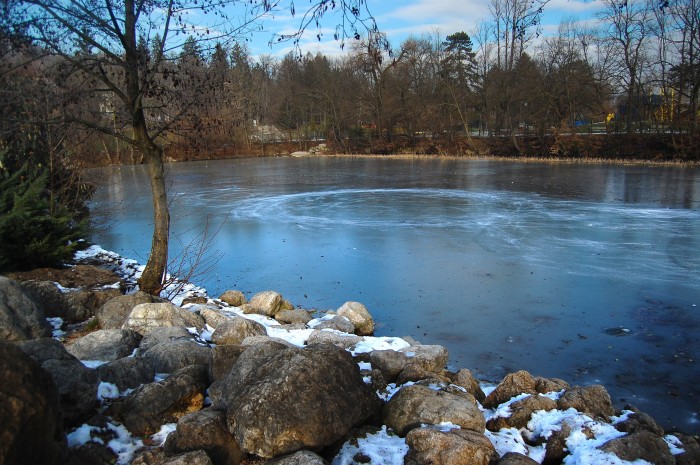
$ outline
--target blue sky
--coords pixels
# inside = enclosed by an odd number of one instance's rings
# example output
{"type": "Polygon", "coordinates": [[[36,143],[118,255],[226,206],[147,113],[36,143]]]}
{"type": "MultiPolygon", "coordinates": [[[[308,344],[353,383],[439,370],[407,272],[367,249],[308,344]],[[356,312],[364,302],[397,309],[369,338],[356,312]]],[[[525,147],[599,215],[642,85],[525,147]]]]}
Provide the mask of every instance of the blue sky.
{"type": "MultiPolygon", "coordinates": [[[[397,48],[407,37],[438,31],[443,37],[458,31],[473,32],[480,21],[489,19],[488,0],[407,0],[399,2],[384,0],[368,0],[368,7],[382,31],[386,33],[392,45],[397,48]]],[[[287,12],[266,19],[263,24],[265,30],[254,35],[249,45],[253,55],[268,54],[282,57],[292,49],[291,43],[274,44],[271,48],[268,44],[274,32],[290,32],[297,29],[300,19],[297,13],[296,19],[287,12]]],[[[561,20],[573,18],[579,20],[590,19],[596,10],[600,8],[600,0],[552,0],[546,5],[543,19],[544,34],[555,33],[561,20]]],[[[315,26],[310,29],[301,42],[303,52],[321,52],[327,55],[337,55],[343,53],[338,42],[333,40],[334,27],[338,17],[328,16],[324,21],[322,32],[324,36],[320,42],[315,38],[318,30],[315,26]]],[[[297,6],[299,10],[306,2],[302,0],[297,6]]]]}

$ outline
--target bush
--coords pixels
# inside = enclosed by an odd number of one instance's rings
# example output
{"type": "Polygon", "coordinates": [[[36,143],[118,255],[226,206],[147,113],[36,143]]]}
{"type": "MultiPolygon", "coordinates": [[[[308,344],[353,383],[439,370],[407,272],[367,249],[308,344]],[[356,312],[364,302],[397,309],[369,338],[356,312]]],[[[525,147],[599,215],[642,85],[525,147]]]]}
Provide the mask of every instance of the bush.
{"type": "MultiPolygon", "coordinates": [[[[85,203],[91,191],[87,186],[77,189],[79,196],[77,202],[73,195],[69,203],[65,194],[69,191],[76,191],[75,183],[52,185],[50,178],[65,179],[65,175],[70,172],[64,165],[59,164],[60,176],[50,176],[51,172],[47,165],[37,161],[36,151],[24,154],[15,152],[11,149],[6,147],[0,150],[0,271],[17,271],[28,270],[39,267],[59,267],[70,261],[76,251],[87,244],[78,240],[84,238],[88,230],[88,219],[85,203]]],[[[51,166],[55,173],[57,166],[53,164],[51,166]]]]}

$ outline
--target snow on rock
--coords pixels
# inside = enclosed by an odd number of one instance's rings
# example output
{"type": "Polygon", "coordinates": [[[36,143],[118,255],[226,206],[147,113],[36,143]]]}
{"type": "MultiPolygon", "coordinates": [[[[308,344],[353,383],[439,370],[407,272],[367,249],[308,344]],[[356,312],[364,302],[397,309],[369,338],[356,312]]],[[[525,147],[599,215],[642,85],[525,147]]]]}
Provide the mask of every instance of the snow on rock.
{"type": "MultiPolygon", "coordinates": [[[[527,371],[510,374],[501,384],[483,384],[477,385],[486,397],[487,408],[481,405],[474,409],[475,415],[488,420],[510,418],[526,398],[540,396],[559,403],[558,409],[530,411],[525,428],[505,427],[497,431],[482,431],[500,457],[510,452],[523,454],[540,463],[544,460],[548,440],[557,435],[567,449],[562,463],[569,465],[609,464],[614,465],[632,464],[641,465],[648,464],[644,460],[626,461],[611,453],[601,450],[602,445],[628,434],[615,429],[637,412],[625,411],[606,422],[609,412],[607,401],[604,409],[592,408],[590,399],[593,388],[570,388],[546,392],[539,387],[542,381],[551,381],[551,389],[560,389],[562,384],[541,378],[533,378],[527,371]],[[569,406],[594,414],[602,413],[597,420],[569,406]]],[[[241,292],[235,302],[246,308],[233,306],[216,299],[208,299],[206,305],[228,318],[244,318],[264,327],[267,337],[280,339],[294,346],[302,348],[313,342],[325,340],[316,336],[340,333],[331,329],[320,329],[338,317],[336,312],[329,312],[304,324],[284,325],[268,315],[292,305],[278,296],[265,314],[250,313],[241,292]]],[[[166,423],[153,435],[145,439],[133,437],[124,426],[110,421],[100,426],[81,425],[67,435],[69,447],[77,447],[91,441],[106,445],[118,455],[118,464],[125,464],[132,460],[136,451],[146,444],[160,446],[177,426],[173,423],[166,423]]],[[[332,465],[349,465],[361,459],[362,463],[396,465],[402,465],[411,447],[384,424],[378,431],[346,442],[332,461],[332,465]]],[[[372,384],[372,377],[366,375],[378,366],[368,363],[370,353],[377,351],[396,351],[417,364],[420,349],[401,338],[372,336],[370,330],[358,331],[351,343],[344,346],[356,360],[353,365],[363,373],[361,385],[372,384]]],[[[142,265],[95,245],[76,254],[76,260],[87,262],[101,261],[118,274],[132,291],[138,288],[136,282],[143,270],[142,265]]],[[[188,297],[207,297],[206,290],[193,284],[172,280],[161,295],[180,308],[188,297]]],[[[101,404],[117,403],[130,392],[120,392],[115,384],[100,382],[97,397],[101,404]]],[[[445,385],[432,385],[408,389],[422,392],[427,397],[448,397],[463,402],[456,390],[435,393],[451,385],[448,380],[445,385]]],[[[383,390],[379,384],[375,388],[377,397],[387,404],[403,388],[417,384],[410,381],[403,384],[389,383],[383,390]]],[[[199,345],[209,345],[216,332],[207,322],[190,329],[199,345]]],[[[436,417],[429,429],[448,434],[462,431],[458,425],[436,417]]],[[[678,455],[685,452],[681,439],[671,434],[662,437],[671,454],[678,455]]],[[[190,316],[203,306],[187,305],[190,316]]],[[[60,329],[62,321],[54,318],[51,322],[56,331],[60,329]]],[[[101,362],[83,361],[84,365],[95,369],[101,362]]],[[[236,348],[236,357],[245,349],[236,348]]],[[[436,375],[443,367],[433,367],[436,375]]],[[[216,350],[227,348],[236,346],[220,346],[216,350]]],[[[411,428],[399,432],[407,435],[411,428]]],[[[478,429],[483,430],[481,418],[478,429]]],[[[482,430],[471,433],[481,435],[482,430]]]]}
{"type": "Polygon", "coordinates": [[[353,440],[346,442],[333,460],[331,465],[349,465],[357,463],[354,458],[359,454],[365,459],[363,463],[390,465],[403,465],[405,456],[409,449],[404,439],[397,436],[392,433],[388,432],[385,425],[378,432],[356,440],[356,445],[353,440]]]}

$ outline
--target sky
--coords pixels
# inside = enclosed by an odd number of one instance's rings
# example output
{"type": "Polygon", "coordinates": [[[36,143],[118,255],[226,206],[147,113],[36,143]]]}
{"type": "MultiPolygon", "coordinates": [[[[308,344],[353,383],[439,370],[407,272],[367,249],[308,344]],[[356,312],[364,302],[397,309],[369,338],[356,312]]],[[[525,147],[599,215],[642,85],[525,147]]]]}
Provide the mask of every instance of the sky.
{"type": "MultiPolygon", "coordinates": [[[[472,36],[479,22],[489,19],[488,0],[406,0],[397,2],[384,0],[367,0],[368,9],[376,20],[380,30],[386,34],[393,47],[397,47],[410,36],[418,37],[422,35],[438,32],[444,37],[455,32],[464,31],[472,36]]],[[[301,8],[308,3],[303,1],[297,3],[297,14],[294,18],[287,11],[265,19],[262,31],[254,34],[248,44],[253,56],[265,55],[282,56],[293,50],[293,44],[286,42],[269,44],[275,33],[289,33],[299,28],[301,8]]],[[[545,7],[542,26],[544,35],[556,33],[557,28],[561,21],[572,19],[583,21],[591,19],[600,5],[601,0],[550,0],[545,7]]],[[[344,53],[339,42],[333,39],[334,27],[338,22],[338,16],[328,16],[324,21],[321,42],[315,37],[320,30],[314,26],[310,28],[300,43],[302,52],[321,53],[332,56],[344,53]]]]}

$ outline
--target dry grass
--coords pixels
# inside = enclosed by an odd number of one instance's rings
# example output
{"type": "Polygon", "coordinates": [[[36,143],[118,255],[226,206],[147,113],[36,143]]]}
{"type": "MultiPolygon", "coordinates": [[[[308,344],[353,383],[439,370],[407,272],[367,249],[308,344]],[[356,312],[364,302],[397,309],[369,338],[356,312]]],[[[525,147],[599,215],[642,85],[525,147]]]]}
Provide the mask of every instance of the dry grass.
{"type": "Polygon", "coordinates": [[[320,156],[332,158],[365,158],[369,159],[373,158],[396,159],[438,159],[461,160],[488,161],[514,162],[525,163],[573,164],[598,164],[640,166],[661,166],[694,167],[700,166],[700,161],[674,160],[665,160],[659,161],[639,159],[627,159],[593,158],[584,157],[580,158],[568,157],[514,157],[473,155],[461,155],[439,154],[438,155],[426,154],[400,153],[396,154],[338,154],[325,154],[320,156]]]}

